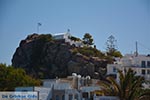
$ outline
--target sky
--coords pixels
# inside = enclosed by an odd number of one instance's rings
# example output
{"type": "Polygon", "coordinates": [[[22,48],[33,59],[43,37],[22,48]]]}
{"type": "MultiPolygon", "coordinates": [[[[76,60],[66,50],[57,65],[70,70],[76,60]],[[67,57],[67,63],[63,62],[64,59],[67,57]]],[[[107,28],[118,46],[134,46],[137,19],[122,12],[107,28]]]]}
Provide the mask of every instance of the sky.
{"type": "Polygon", "coordinates": [[[26,38],[28,34],[37,33],[37,22],[43,24],[39,28],[39,33],[46,34],[50,33],[52,34],[66,32],[69,28],[72,35],[77,37],[82,38],[85,33],[89,33],[93,36],[95,44],[100,51],[105,51],[106,47],[106,42],[109,36],[113,35],[117,41],[117,48],[122,54],[133,53],[135,50],[135,42],[138,41],[138,50],[140,54],[150,54],[150,0],[0,0],[0,63],[11,64],[11,60],[16,49],[19,45],[20,41],[26,38]]]}

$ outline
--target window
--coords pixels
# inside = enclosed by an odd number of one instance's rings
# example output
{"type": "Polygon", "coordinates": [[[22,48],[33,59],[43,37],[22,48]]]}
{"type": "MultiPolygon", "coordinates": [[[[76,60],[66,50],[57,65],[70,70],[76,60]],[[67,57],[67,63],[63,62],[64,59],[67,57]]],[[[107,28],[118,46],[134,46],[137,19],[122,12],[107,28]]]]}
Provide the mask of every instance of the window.
{"type": "Polygon", "coordinates": [[[150,70],[147,70],[147,74],[150,74],[150,70]]]}
{"type": "Polygon", "coordinates": [[[88,98],[88,92],[83,92],[82,95],[83,98],[88,98]]]}
{"type": "Polygon", "coordinates": [[[69,94],[69,100],[73,100],[73,95],[71,94],[69,94]]]}
{"type": "Polygon", "coordinates": [[[145,75],[145,70],[142,70],[142,74],[145,75]]]}
{"type": "Polygon", "coordinates": [[[60,100],[58,95],[56,95],[56,100],[60,100]]]}
{"type": "Polygon", "coordinates": [[[150,61],[147,61],[147,67],[150,67],[150,61]]]}
{"type": "Polygon", "coordinates": [[[117,70],[114,66],[113,68],[113,72],[117,72],[117,70]]]}
{"type": "Polygon", "coordinates": [[[146,67],[146,62],[144,61],[141,62],[141,67],[145,67],[144,68],[146,67]]]}
{"type": "Polygon", "coordinates": [[[75,94],[75,99],[78,100],[80,100],[78,98],[78,94],[75,94]]]}
{"type": "Polygon", "coordinates": [[[65,100],[65,95],[62,95],[62,100],[65,100]]]}

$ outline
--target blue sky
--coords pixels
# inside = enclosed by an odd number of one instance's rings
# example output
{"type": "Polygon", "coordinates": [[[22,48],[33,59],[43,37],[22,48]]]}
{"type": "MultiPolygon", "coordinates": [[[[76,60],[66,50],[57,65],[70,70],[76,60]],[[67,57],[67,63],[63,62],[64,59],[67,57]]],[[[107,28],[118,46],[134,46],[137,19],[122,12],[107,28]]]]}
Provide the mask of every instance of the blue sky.
{"type": "Polygon", "coordinates": [[[73,35],[82,38],[85,33],[90,33],[93,37],[96,45],[99,50],[104,51],[106,47],[105,43],[107,39],[110,35],[114,35],[117,41],[118,50],[122,52],[123,54],[130,53],[135,51],[135,41],[139,41],[139,53],[146,54],[150,53],[150,23],[150,0],[0,0],[0,63],[11,64],[11,60],[13,55],[21,40],[26,38],[27,35],[37,32],[37,23],[41,21],[42,25],[39,31],[41,33],[55,33],[66,32],[68,28],[73,35]]]}

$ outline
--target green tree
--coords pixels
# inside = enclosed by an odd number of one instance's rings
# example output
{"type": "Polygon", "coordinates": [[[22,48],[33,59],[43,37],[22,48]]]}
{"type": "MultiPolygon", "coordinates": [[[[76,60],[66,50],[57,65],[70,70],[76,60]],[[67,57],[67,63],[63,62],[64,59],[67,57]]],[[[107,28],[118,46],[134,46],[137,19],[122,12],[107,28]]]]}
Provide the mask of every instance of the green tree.
{"type": "Polygon", "coordinates": [[[112,35],[110,36],[109,36],[107,41],[106,44],[107,47],[106,48],[107,52],[113,52],[117,50],[116,47],[117,49],[116,41],[117,43],[117,41],[113,35],[112,35]]]}
{"type": "Polygon", "coordinates": [[[90,33],[85,33],[83,39],[83,43],[88,46],[91,45],[95,44],[93,43],[93,39],[92,35],[88,34],[90,33]]]}
{"type": "Polygon", "coordinates": [[[4,64],[0,64],[0,91],[5,91],[10,90],[8,91],[14,90],[15,87],[22,86],[32,86],[36,85],[34,86],[39,86],[41,82],[38,80],[34,79],[31,77],[27,75],[26,74],[24,70],[19,68],[17,68],[17,69],[11,66],[7,66],[4,64]]]}
{"type": "Polygon", "coordinates": [[[122,57],[121,51],[120,53],[117,49],[117,44],[116,46],[117,41],[113,35],[112,35],[110,36],[109,36],[107,41],[106,44],[107,48],[106,46],[107,55],[113,57],[122,57]]]}
{"type": "Polygon", "coordinates": [[[143,77],[138,76],[134,75],[136,74],[133,70],[129,69],[127,72],[126,69],[124,74],[122,71],[119,70],[118,72],[119,74],[119,80],[121,81],[117,82],[113,77],[108,76],[110,77],[107,77],[107,81],[102,81],[99,83],[101,88],[102,89],[98,92],[102,94],[100,95],[114,96],[118,96],[120,100],[141,100],[140,97],[141,96],[147,96],[143,94],[145,93],[143,91],[142,95],[141,95],[138,93],[141,91],[142,87],[142,85],[145,81],[143,77]]]}
{"type": "Polygon", "coordinates": [[[122,56],[121,52],[116,50],[116,51],[111,52],[107,52],[107,55],[113,57],[122,57],[122,56]]]}
{"type": "Polygon", "coordinates": [[[138,99],[136,100],[150,100],[150,89],[142,89],[138,92],[140,93],[137,93],[138,97],[137,96],[138,99]]]}

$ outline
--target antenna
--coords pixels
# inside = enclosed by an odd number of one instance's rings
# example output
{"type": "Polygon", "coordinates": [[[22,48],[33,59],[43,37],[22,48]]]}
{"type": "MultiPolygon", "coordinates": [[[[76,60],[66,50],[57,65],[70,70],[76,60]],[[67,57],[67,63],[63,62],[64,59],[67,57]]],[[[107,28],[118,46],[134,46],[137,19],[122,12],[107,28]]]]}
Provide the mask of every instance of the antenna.
{"type": "Polygon", "coordinates": [[[136,52],[135,53],[137,58],[138,54],[138,44],[136,40],[136,52]]]}

